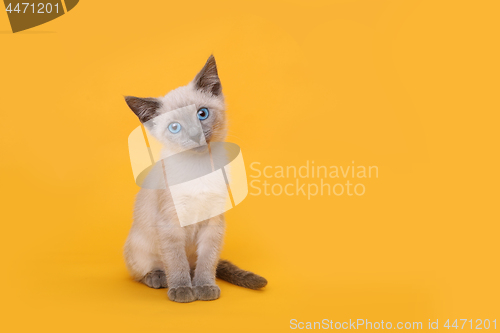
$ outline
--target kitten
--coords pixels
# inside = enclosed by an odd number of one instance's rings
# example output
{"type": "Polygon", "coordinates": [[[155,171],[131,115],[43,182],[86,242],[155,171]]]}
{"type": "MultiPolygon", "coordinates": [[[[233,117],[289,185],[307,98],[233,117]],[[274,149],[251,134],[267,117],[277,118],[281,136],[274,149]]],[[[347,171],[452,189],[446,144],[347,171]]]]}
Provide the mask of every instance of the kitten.
{"type": "MultiPolygon", "coordinates": [[[[220,290],[215,281],[216,276],[233,284],[252,289],[263,288],[267,283],[266,279],[253,273],[242,270],[228,261],[219,259],[225,228],[224,214],[222,214],[201,222],[181,227],[170,193],[167,186],[167,190],[141,188],[136,199],[133,224],[126,242],[124,251],[127,268],[134,279],[143,283],[152,288],[168,288],[168,296],[170,300],[178,302],[191,302],[197,300],[214,300],[220,297],[220,290]]],[[[179,152],[189,155],[189,167],[196,168],[199,157],[205,143],[224,141],[226,133],[225,103],[214,57],[210,56],[204,67],[188,85],[177,88],[161,98],[141,98],[126,96],[126,102],[139,119],[164,146],[161,157],[170,156],[179,152]],[[155,128],[151,127],[155,117],[162,117],[172,111],[192,105],[196,105],[199,132],[182,128],[182,120],[175,124],[171,122],[167,125],[160,122],[155,128]]],[[[185,200],[199,200],[196,194],[201,192],[210,193],[211,189],[207,183],[205,188],[199,188],[183,195],[185,200]]]]}

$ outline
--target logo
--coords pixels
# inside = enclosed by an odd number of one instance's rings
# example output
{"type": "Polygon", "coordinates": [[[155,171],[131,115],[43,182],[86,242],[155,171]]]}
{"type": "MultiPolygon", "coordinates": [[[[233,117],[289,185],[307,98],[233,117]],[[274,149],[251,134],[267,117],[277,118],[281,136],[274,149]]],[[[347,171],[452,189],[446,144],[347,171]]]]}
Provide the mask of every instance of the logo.
{"type": "Polygon", "coordinates": [[[237,205],[244,200],[248,193],[248,186],[244,163],[240,147],[234,143],[224,142],[206,142],[201,123],[197,116],[197,111],[195,105],[190,105],[155,117],[132,131],[128,139],[129,152],[134,179],[137,185],[143,188],[159,191],[160,195],[166,196],[173,204],[181,226],[185,226],[203,221],[221,214],[237,205]]]}
{"type": "Polygon", "coordinates": [[[65,14],[74,8],[78,4],[79,0],[42,1],[30,2],[15,1],[3,0],[13,33],[29,29],[40,25],[55,19],[65,14]]]}

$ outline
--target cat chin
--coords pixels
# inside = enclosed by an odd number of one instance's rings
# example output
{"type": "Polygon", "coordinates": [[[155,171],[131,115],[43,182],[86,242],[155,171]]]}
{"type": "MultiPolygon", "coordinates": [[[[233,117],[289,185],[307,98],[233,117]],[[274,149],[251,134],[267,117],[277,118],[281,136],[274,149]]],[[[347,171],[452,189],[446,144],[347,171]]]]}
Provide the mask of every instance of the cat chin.
{"type": "Polygon", "coordinates": [[[195,153],[200,153],[198,154],[205,153],[208,151],[208,147],[207,145],[203,145],[198,147],[192,148],[188,151],[195,153]]]}

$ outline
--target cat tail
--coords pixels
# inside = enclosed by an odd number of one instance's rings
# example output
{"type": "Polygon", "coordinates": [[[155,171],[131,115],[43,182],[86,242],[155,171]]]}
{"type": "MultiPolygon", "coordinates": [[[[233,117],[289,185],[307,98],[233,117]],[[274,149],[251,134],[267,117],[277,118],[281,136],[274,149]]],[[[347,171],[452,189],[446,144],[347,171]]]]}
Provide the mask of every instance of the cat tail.
{"type": "Polygon", "coordinates": [[[260,276],[251,272],[243,270],[238,267],[230,262],[226,260],[219,260],[216,272],[216,277],[220,279],[228,282],[235,285],[251,289],[259,289],[267,285],[267,280],[260,276]]]}

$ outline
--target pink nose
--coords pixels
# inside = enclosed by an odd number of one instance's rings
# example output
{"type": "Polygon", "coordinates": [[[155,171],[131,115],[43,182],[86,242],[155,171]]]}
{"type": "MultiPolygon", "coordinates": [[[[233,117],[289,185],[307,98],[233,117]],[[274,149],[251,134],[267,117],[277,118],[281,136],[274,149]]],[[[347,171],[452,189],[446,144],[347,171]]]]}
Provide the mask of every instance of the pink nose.
{"type": "Polygon", "coordinates": [[[201,144],[203,139],[203,135],[202,132],[196,129],[190,129],[189,134],[189,136],[190,140],[198,144],[201,144]]]}

